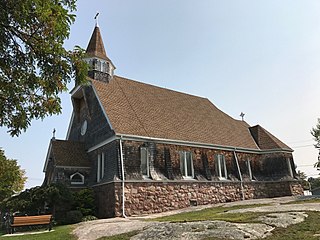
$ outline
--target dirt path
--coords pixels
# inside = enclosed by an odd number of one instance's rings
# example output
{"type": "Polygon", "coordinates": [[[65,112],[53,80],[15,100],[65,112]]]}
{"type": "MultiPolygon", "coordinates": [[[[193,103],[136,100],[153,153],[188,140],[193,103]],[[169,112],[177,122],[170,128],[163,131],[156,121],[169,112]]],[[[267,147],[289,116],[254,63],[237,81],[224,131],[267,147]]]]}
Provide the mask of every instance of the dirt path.
{"type": "Polygon", "coordinates": [[[145,227],[151,224],[151,222],[147,222],[139,220],[128,219],[120,218],[111,218],[113,219],[94,220],[96,221],[84,222],[80,223],[77,228],[72,232],[77,236],[79,240],[94,240],[104,236],[110,236],[119,234],[136,230],[141,230],[145,227]]]}

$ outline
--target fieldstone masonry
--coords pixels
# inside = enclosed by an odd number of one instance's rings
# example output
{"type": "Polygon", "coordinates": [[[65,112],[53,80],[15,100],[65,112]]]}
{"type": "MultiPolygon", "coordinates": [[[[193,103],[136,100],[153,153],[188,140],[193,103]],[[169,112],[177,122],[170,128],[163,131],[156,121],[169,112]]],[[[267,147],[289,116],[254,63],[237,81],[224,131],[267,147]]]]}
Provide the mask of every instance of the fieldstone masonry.
{"type": "MultiPolygon", "coordinates": [[[[174,181],[170,182],[125,182],[125,213],[127,216],[157,213],[189,207],[195,204],[200,205],[237,201],[242,200],[242,193],[245,199],[249,199],[271,197],[276,197],[292,195],[300,195],[304,192],[299,183],[295,181],[269,182],[243,182],[243,192],[240,183],[230,182],[185,182],[174,181]]],[[[122,195],[121,183],[115,183],[115,216],[122,216],[122,211],[121,207],[122,195]]]]}

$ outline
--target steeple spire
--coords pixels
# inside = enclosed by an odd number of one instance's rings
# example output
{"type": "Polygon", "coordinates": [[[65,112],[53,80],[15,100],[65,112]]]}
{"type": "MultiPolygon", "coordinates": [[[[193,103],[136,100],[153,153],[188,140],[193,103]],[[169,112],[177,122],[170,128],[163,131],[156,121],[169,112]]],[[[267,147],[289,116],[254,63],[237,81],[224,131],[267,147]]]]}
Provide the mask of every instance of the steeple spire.
{"type": "MultiPolygon", "coordinates": [[[[106,82],[109,82],[113,77],[113,72],[115,68],[115,67],[112,62],[108,57],[106,53],[101,35],[100,30],[97,24],[97,22],[93,32],[86,50],[86,58],[84,59],[89,65],[89,69],[88,74],[90,78],[106,82]]],[[[99,14],[100,13],[97,13],[95,19],[96,19],[99,14]]]]}
{"type": "Polygon", "coordinates": [[[87,56],[93,57],[97,57],[108,60],[110,59],[107,57],[100,31],[99,27],[97,26],[95,26],[94,30],[91,37],[88,45],[86,51],[87,56]]]}

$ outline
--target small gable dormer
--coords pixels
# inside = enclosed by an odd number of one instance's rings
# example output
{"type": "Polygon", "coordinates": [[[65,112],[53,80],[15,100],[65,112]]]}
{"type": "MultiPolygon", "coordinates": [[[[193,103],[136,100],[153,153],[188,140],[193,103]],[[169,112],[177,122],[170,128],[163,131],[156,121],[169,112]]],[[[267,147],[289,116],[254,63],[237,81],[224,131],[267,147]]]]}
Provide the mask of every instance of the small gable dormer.
{"type": "Polygon", "coordinates": [[[95,27],[88,45],[86,51],[86,58],[84,58],[84,62],[85,60],[89,65],[89,67],[88,76],[93,79],[105,82],[108,82],[113,78],[115,67],[111,60],[108,58],[105,50],[99,27],[95,25],[95,27]]]}

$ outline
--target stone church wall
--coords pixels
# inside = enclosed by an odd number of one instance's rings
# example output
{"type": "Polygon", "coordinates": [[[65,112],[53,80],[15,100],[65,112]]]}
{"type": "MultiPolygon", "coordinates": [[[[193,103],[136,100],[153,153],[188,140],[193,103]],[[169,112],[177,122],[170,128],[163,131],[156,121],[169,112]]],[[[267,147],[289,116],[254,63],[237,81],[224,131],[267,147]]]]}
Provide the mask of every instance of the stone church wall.
{"type": "MultiPolygon", "coordinates": [[[[203,205],[237,201],[242,200],[242,195],[247,199],[265,198],[298,195],[303,195],[303,190],[299,182],[297,181],[249,182],[243,182],[243,191],[239,182],[203,182],[193,181],[187,182],[183,181],[161,182],[132,182],[125,182],[125,213],[127,216],[157,213],[174,210],[196,205],[203,205]]],[[[122,188],[120,183],[115,183],[115,197],[116,201],[115,208],[115,216],[122,216],[121,201],[122,188]]]]}

